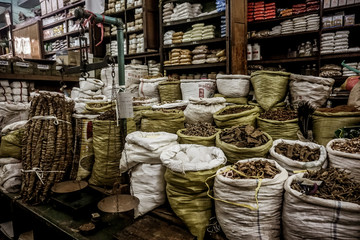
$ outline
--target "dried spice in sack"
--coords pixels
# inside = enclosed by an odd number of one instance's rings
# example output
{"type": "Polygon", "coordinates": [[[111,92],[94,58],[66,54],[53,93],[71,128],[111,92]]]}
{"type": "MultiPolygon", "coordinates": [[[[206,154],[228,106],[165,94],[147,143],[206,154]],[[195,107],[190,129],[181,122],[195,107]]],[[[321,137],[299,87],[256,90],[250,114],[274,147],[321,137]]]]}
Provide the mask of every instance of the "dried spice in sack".
{"type": "Polygon", "coordinates": [[[243,112],[249,110],[253,109],[252,108],[246,107],[237,107],[235,108],[230,108],[225,110],[220,113],[219,114],[219,115],[223,115],[234,114],[243,112]]]}
{"type": "Polygon", "coordinates": [[[349,177],[349,173],[344,170],[339,169],[330,167],[326,169],[322,169],[318,171],[309,171],[304,174],[303,178],[309,179],[313,181],[320,181],[318,186],[318,183],[308,184],[304,184],[304,182],[293,182],[291,186],[294,190],[298,191],[307,195],[312,195],[315,197],[326,199],[342,201],[355,203],[356,204],[360,204],[360,183],[355,181],[349,177]]]}
{"type": "Polygon", "coordinates": [[[318,108],[317,111],[324,112],[332,113],[345,112],[360,112],[360,111],[353,106],[343,105],[338,106],[333,108],[318,108]]]}
{"type": "Polygon", "coordinates": [[[208,137],[212,136],[217,133],[217,131],[214,126],[213,127],[210,123],[204,122],[199,122],[195,124],[186,124],[186,130],[183,131],[182,134],[190,136],[208,137]]]}
{"type": "Polygon", "coordinates": [[[344,142],[335,142],[332,147],[333,150],[349,153],[356,154],[360,154],[360,136],[359,138],[349,139],[344,142]]]}
{"type": "Polygon", "coordinates": [[[116,111],[114,110],[109,110],[105,112],[98,117],[97,116],[97,120],[110,120],[115,121],[116,119],[116,111]]]}
{"type": "Polygon", "coordinates": [[[242,127],[237,126],[227,129],[223,130],[220,135],[221,142],[222,141],[226,143],[231,144],[232,144],[240,148],[250,148],[257,147],[263,145],[269,141],[269,140],[266,136],[261,130],[257,129],[250,125],[246,125],[248,126],[240,126],[242,127]]]}
{"type": "Polygon", "coordinates": [[[299,144],[291,144],[281,143],[275,146],[275,152],[286,157],[297,161],[306,162],[315,161],[319,159],[320,155],[320,148],[312,149],[307,146],[303,146],[299,144]]]}
{"type": "Polygon", "coordinates": [[[274,178],[274,177],[281,172],[276,167],[276,166],[271,163],[267,161],[252,161],[250,162],[239,162],[235,163],[232,167],[237,171],[232,170],[222,173],[223,176],[232,179],[254,179],[252,178],[270,179],[274,178]],[[241,174],[238,173],[240,172],[241,174]]]}
{"type": "Polygon", "coordinates": [[[285,121],[295,119],[297,118],[297,112],[289,109],[282,109],[281,108],[277,109],[268,111],[265,112],[260,115],[260,118],[272,120],[281,121],[285,121]]]}

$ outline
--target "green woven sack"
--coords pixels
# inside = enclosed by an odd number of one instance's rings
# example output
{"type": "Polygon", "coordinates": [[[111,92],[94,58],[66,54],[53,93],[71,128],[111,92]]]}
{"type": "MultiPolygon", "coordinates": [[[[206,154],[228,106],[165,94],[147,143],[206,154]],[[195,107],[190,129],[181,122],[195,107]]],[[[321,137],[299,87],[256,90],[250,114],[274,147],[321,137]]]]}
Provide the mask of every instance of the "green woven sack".
{"type": "MultiPolygon", "coordinates": [[[[209,170],[198,171],[194,172],[189,171],[185,173],[180,173],[167,169],[164,176],[167,183],[166,189],[167,197],[172,209],[175,213],[186,225],[194,236],[199,240],[203,239],[212,214],[212,200],[207,195],[208,188],[205,184],[206,179],[215,174],[223,165],[209,170]]],[[[211,189],[213,186],[213,179],[207,181],[211,189]]]]}
{"type": "Polygon", "coordinates": [[[255,92],[256,100],[265,111],[267,111],[273,107],[278,103],[284,101],[286,96],[289,77],[291,73],[276,71],[257,71],[251,74],[251,82],[253,86],[255,92]]]}
{"type": "Polygon", "coordinates": [[[234,145],[226,143],[220,140],[220,131],[216,136],[216,147],[220,148],[225,154],[227,158],[228,162],[233,163],[237,162],[239,160],[251,158],[262,157],[260,158],[266,157],[273,143],[272,137],[268,134],[264,132],[264,133],[269,140],[267,143],[258,147],[250,148],[241,148],[237,147],[234,145]]]}
{"type": "Polygon", "coordinates": [[[86,103],[85,108],[85,112],[88,113],[100,113],[105,112],[109,110],[110,110],[115,107],[115,102],[88,102],[90,103],[86,103]]]}
{"type": "MultiPolygon", "coordinates": [[[[261,108],[260,104],[257,103],[252,101],[250,101],[249,100],[248,105],[255,106],[259,107],[260,111],[260,113],[266,112],[265,111],[265,110],[261,108]]],[[[284,102],[279,102],[281,103],[277,103],[272,109],[279,108],[284,108],[286,107],[286,103],[284,102]]]]}
{"type": "Polygon", "coordinates": [[[244,105],[240,106],[229,106],[222,109],[215,113],[213,116],[216,126],[220,128],[229,128],[233,126],[237,126],[250,125],[255,126],[255,122],[256,118],[259,114],[260,109],[257,107],[247,105],[244,105]],[[221,115],[222,112],[228,109],[237,108],[242,108],[244,107],[249,108],[249,110],[241,112],[242,113],[231,114],[221,115]]]}
{"type": "Polygon", "coordinates": [[[94,120],[93,123],[93,144],[95,160],[92,171],[89,181],[90,184],[100,186],[112,186],[115,182],[120,176],[119,166],[120,162],[121,154],[121,140],[120,127],[118,127],[115,121],[103,120],[94,120]]]}
{"type": "Polygon", "coordinates": [[[248,101],[247,102],[247,97],[231,98],[224,96],[226,95],[219,94],[215,94],[214,97],[223,97],[225,98],[227,103],[231,103],[239,105],[246,105],[248,101]]]}
{"type": "Polygon", "coordinates": [[[151,110],[151,107],[149,106],[135,106],[133,107],[134,117],[132,118],[128,118],[127,121],[127,134],[137,131],[139,131],[141,127],[141,124],[142,112],[146,110],[151,110]]]}
{"type": "Polygon", "coordinates": [[[263,131],[269,134],[273,139],[274,140],[281,139],[296,140],[298,139],[297,135],[297,131],[299,130],[298,122],[298,118],[294,119],[285,121],[281,121],[265,119],[258,117],[257,118],[257,127],[261,129],[263,131]]]}
{"type": "MultiPolygon", "coordinates": [[[[180,144],[196,144],[206,146],[215,146],[215,144],[216,134],[213,135],[209,137],[191,136],[183,134],[182,132],[183,132],[187,129],[182,129],[177,131],[177,135],[179,136],[178,140],[180,144]]],[[[219,129],[218,132],[220,131],[219,129]]]]}
{"type": "Polygon", "coordinates": [[[183,111],[179,110],[169,110],[165,112],[161,111],[146,110],[148,111],[143,111],[142,115],[141,124],[141,131],[146,132],[157,132],[161,131],[176,134],[177,131],[184,128],[184,123],[185,119],[183,111]]]}
{"type": "Polygon", "coordinates": [[[182,99],[182,95],[180,85],[180,81],[176,80],[178,81],[163,81],[159,83],[158,88],[161,102],[171,102],[182,99]]]}
{"type": "Polygon", "coordinates": [[[352,126],[360,124],[360,112],[342,112],[334,113],[315,111],[312,118],[313,132],[314,140],[319,144],[326,146],[329,141],[335,138],[335,131],[340,128],[348,126],[352,126]]]}
{"type": "Polygon", "coordinates": [[[21,145],[24,129],[18,129],[10,132],[6,135],[1,137],[0,153],[0,157],[10,157],[21,160],[21,152],[22,143],[21,145]]]}

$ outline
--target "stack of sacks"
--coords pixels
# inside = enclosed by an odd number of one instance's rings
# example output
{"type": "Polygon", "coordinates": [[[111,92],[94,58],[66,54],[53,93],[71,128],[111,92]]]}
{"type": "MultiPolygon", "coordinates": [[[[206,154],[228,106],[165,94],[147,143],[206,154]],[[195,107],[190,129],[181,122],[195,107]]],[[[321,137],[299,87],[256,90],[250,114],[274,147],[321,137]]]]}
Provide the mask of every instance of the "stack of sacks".
{"type": "Polygon", "coordinates": [[[191,42],[192,40],[192,35],[193,29],[190,30],[185,32],[183,36],[182,42],[191,42]]]}
{"type": "Polygon", "coordinates": [[[134,14],[135,20],[135,31],[143,29],[143,9],[141,8],[136,8],[135,11],[135,16],[134,14]]]}
{"type": "Polygon", "coordinates": [[[142,4],[142,0],[135,0],[134,2],[134,6],[139,6],[140,8],[142,4]]]}
{"type": "Polygon", "coordinates": [[[158,63],[154,60],[149,60],[148,62],[149,72],[149,76],[158,76],[160,73],[160,63],[158,63]]]}
{"type": "Polygon", "coordinates": [[[143,34],[139,34],[136,36],[137,42],[136,53],[141,53],[145,52],[144,43],[144,34],[142,33],[143,34]]]}
{"type": "Polygon", "coordinates": [[[297,4],[293,5],[292,9],[294,10],[292,11],[294,15],[301,14],[301,13],[305,13],[306,11],[306,5],[305,3],[303,4],[297,4]]]}
{"type": "Polygon", "coordinates": [[[321,54],[333,54],[334,52],[335,37],[335,33],[325,33],[321,35],[321,54]]]}
{"type": "Polygon", "coordinates": [[[334,53],[342,53],[347,52],[347,50],[349,47],[349,42],[348,44],[349,38],[349,31],[337,31],[334,38],[334,53]]]}
{"type": "MultiPolygon", "coordinates": [[[[117,56],[118,54],[118,47],[117,40],[112,40],[114,41],[111,41],[110,47],[110,51],[112,56],[117,56]]],[[[126,55],[127,49],[126,38],[124,41],[124,52],[126,55]]]]}
{"type": "Polygon", "coordinates": [[[109,37],[111,34],[111,28],[108,26],[104,26],[104,37],[109,37]]]}
{"type": "Polygon", "coordinates": [[[279,25],[272,28],[272,29],[269,33],[270,36],[279,35],[281,34],[282,27],[279,25]]]}
{"type": "Polygon", "coordinates": [[[1,80],[0,83],[0,102],[12,102],[13,100],[11,93],[12,95],[12,90],[10,86],[10,84],[8,80],[1,80]]]}
{"type": "Polygon", "coordinates": [[[130,8],[135,6],[134,3],[136,1],[132,0],[127,0],[127,8],[130,8]]]}
{"type": "Polygon", "coordinates": [[[16,104],[12,103],[0,102],[0,130],[1,130],[8,125],[15,122],[26,120],[28,120],[29,110],[30,107],[30,103],[18,103],[16,104]]]}
{"type": "Polygon", "coordinates": [[[186,2],[183,3],[175,5],[177,6],[173,9],[173,13],[171,16],[171,21],[175,21],[185,19],[193,18],[194,16],[192,6],[190,3],[186,2]]]}
{"type": "Polygon", "coordinates": [[[187,49],[182,49],[180,52],[180,65],[187,65],[191,64],[191,51],[187,49]]]}
{"type": "Polygon", "coordinates": [[[319,10],[320,6],[320,2],[317,0],[306,0],[306,11],[308,12],[315,11],[319,10]]]}
{"type": "Polygon", "coordinates": [[[129,54],[135,54],[137,50],[137,35],[135,34],[131,34],[129,37],[129,54]]]}
{"type": "Polygon", "coordinates": [[[117,1],[113,0],[109,0],[108,4],[107,5],[107,11],[106,9],[105,14],[112,14],[116,12],[115,9],[115,4],[116,6],[115,2],[117,1]]]}
{"type": "Polygon", "coordinates": [[[226,16],[221,16],[221,23],[220,27],[221,31],[221,37],[225,37],[226,35],[226,16]]]}
{"type": "Polygon", "coordinates": [[[118,12],[125,11],[125,0],[119,0],[121,1],[117,1],[115,5],[115,12],[118,12]]]}
{"type": "Polygon", "coordinates": [[[282,17],[291,16],[292,14],[292,9],[285,9],[280,12],[280,17],[282,17]]]}
{"type": "Polygon", "coordinates": [[[28,102],[29,98],[28,100],[29,93],[28,91],[29,83],[24,81],[15,81],[9,84],[12,90],[12,98],[15,103],[22,102],[28,102]]]}
{"type": "Polygon", "coordinates": [[[182,41],[184,33],[180,31],[181,32],[175,32],[172,36],[172,43],[174,44],[178,44],[182,43],[182,41]]]}
{"type": "Polygon", "coordinates": [[[308,15],[306,16],[307,24],[307,31],[315,31],[319,30],[320,22],[320,16],[317,14],[310,14],[312,15],[308,15]]]}
{"type": "Polygon", "coordinates": [[[226,57],[226,53],[225,49],[217,49],[215,50],[211,50],[209,55],[208,53],[206,61],[208,63],[210,63],[225,62],[227,58],[226,57]]]}
{"type": "Polygon", "coordinates": [[[170,58],[169,60],[172,66],[173,65],[178,65],[180,64],[180,60],[181,50],[183,49],[178,49],[174,48],[176,49],[172,49],[170,54],[170,58]]]}
{"type": "MultiPolygon", "coordinates": [[[[357,76],[358,74],[351,70],[345,67],[342,68],[343,76],[357,76]]],[[[359,70],[360,66],[357,62],[352,62],[354,63],[346,63],[346,65],[359,70]]]]}
{"type": "Polygon", "coordinates": [[[19,159],[11,158],[0,158],[0,190],[11,193],[16,193],[20,191],[22,182],[21,179],[21,174],[22,164],[19,159]]]}
{"type": "Polygon", "coordinates": [[[202,40],[210,39],[215,38],[215,26],[213,25],[207,25],[202,28],[202,40]]]}
{"type": "Polygon", "coordinates": [[[305,32],[307,29],[307,22],[306,17],[297,17],[299,18],[295,18],[293,19],[294,27],[294,33],[301,32],[305,32]]]}
{"type": "Polygon", "coordinates": [[[166,3],[163,7],[163,21],[164,23],[172,21],[171,20],[171,16],[173,13],[174,5],[171,1],[170,3],[166,3]]]}
{"type": "Polygon", "coordinates": [[[130,32],[135,31],[135,21],[131,21],[127,22],[127,31],[130,32]]]}
{"type": "Polygon", "coordinates": [[[265,6],[265,13],[264,15],[265,19],[271,19],[276,17],[276,6],[275,2],[270,2],[272,3],[266,3],[265,6]]]}
{"type": "Polygon", "coordinates": [[[202,64],[206,63],[206,59],[208,52],[209,54],[208,46],[206,45],[201,45],[201,46],[194,47],[196,48],[192,51],[193,56],[192,60],[192,64],[202,64]]]}
{"type": "Polygon", "coordinates": [[[71,92],[71,98],[76,99],[74,100],[81,99],[97,99],[100,97],[104,98],[102,95],[102,89],[104,85],[104,81],[103,83],[102,81],[97,79],[91,78],[83,79],[85,78],[79,78],[79,82],[80,88],[74,87],[71,92]]]}
{"type": "Polygon", "coordinates": [[[254,17],[255,3],[253,2],[248,2],[247,17],[247,21],[250,22],[251,22],[255,20],[254,17]]]}
{"type": "Polygon", "coordinates": [[[342,75],[341,71],[341,67],[337,65],[333,64],[326,64],[320,68],[320,77],[333,77],[340,76],[342,75]]]}
{"type": "Polygon", "coordinates": [[[168,31],[164,34],[164,45],[169,45],[173,44],[172,40],[173,36],[173,34],[176,32],[172,30],[168,31]]]}
{"type": "Polygon", "coordinates": [[[117,27],[116,26],[112,26],[111,29],[111,34],[112,36],[116,36],[117,34],[117,27]]]}
{"type": "Polygon", "coordinates": [[[226,10],[226,1],[224,0],[216,0],[216,8],[218,12],[221,12],[226,10]]]}
{"type": "Polygon", "coordinates": [[[258,1],[260,2],[255,2],[254,14],[254,18],[256,21],[259,20],[263,20],[265,19],[264,15],[265,11],[265,6],[264,1],[258,1]]]}
{"type": "Polygon", "coordinates": [[[292,20],[287,20],[285,21],[284,21],[280,23],[281,25],[281,34],[289,34],[294,32],[294,24],[292,20]]]}
{"type": "Polygon", "coordinates": [[[192,6],[193,16],[196,17],[202,13],[202,8],[204,7],[200,4],[192,4],[192,6]]]}

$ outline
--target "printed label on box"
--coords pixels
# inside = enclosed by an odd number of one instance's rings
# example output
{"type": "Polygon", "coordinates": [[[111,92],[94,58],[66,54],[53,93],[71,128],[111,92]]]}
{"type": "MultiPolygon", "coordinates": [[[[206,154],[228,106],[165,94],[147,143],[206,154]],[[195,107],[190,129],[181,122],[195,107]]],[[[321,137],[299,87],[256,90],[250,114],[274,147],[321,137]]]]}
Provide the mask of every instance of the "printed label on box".
{"type": "Polygon", "coordinates": [[[21,62],[16,62],[15,64],[16,66],[29,68],[30,66],[30,64],[29,63],[21,62]]]}
{"type": "Polygon", "coordinates": [[[7,61],[0,61],[0,65],[4,66],[8,66],[9,64],[9,62],[7,61]]]}
{"type": "Polygon", "coordinates": [[[44,65],[38,64],[37,67],[38,69],[45,70],[49,70],[50,68],[50,66],[48,65],[44,65]]]}

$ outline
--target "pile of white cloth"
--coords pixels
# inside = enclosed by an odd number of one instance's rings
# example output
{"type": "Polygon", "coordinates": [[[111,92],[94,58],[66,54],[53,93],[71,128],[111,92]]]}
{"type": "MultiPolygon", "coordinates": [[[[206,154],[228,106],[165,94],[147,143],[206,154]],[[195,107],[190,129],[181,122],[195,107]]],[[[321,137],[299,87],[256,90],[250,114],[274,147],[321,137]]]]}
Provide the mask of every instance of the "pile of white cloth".
{"type": "Polygon", "coordinates": [[[174,5],[171,1],[171,3],[166,3],[163,7],[163,20],[164,24],[166,22],[170,22],[171,20],[171,16],[173,13],[174,5]]]}

